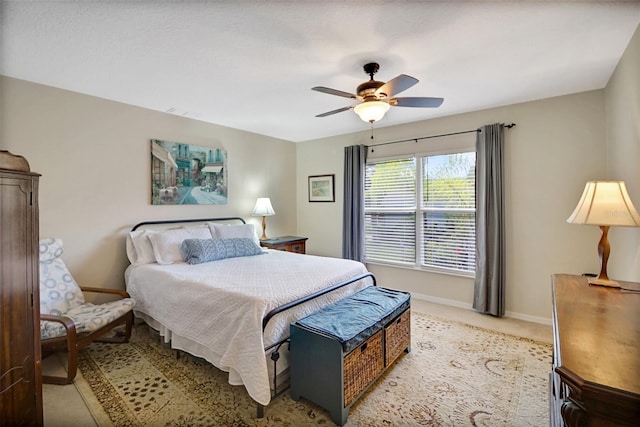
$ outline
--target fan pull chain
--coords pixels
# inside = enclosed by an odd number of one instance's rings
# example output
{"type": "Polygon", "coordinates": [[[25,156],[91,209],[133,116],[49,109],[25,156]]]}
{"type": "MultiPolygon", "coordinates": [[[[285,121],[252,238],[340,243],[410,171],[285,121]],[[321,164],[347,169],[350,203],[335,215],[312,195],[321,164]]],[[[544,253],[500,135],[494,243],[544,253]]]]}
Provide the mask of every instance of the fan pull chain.
{"type": "MultiPolygon", "coordinates": [[[[371,134],[370,138],[373,143],[374,138],[373,129],[373,122],[369,123],[371,124],[371,134]]],[[[375,151],[373,147],[372,146],[371,151],[373,153],[375,151]]]]}

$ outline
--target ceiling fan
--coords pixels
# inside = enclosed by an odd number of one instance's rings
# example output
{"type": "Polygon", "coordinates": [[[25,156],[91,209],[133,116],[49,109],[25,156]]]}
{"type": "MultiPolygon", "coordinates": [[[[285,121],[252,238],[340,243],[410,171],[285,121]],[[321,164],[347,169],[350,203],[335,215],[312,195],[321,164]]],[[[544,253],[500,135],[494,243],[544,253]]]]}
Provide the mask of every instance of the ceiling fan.
{"type": "Polygon", "coordinates": [[[357,100],[362,102],[358,104],[344,107],[317,115],[314,117],[324,117],[348,110],[353,109],[363,121],[371,123],[382,119],[391,106],[429,108],[439,107],[443,102],[443,98],[423,97],[394,97],[394,96],[418,83],[416,78],[403,74],[399,75],[386,83],[374,80],[374,76],[379,70],[379,63],[367,63],[363,67],[366,74],[370,75],[370,80],[361,84],[357,88],[357,94],[350,93],[321,86],[312,87],[315,91],[357,100]]]}

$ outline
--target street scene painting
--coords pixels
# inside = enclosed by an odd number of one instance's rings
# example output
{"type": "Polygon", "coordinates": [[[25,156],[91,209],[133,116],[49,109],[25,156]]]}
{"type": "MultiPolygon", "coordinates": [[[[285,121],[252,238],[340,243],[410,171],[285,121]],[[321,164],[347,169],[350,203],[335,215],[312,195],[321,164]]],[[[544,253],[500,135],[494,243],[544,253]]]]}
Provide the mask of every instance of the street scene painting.
{"type": "Polygon", "coordinates": [[[151,140],[151,171],[152,205],[190,205],[213,204],[227,204],[227,182],[226,151],[221,149],[167,141],[151,140]]]}

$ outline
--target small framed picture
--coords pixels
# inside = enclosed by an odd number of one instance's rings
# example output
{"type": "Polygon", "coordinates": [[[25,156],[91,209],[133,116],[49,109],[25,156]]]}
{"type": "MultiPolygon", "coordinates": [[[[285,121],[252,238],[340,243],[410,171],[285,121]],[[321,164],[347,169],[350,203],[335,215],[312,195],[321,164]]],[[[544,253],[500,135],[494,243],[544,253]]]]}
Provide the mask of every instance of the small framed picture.
{"type": "Polygon", "coordinates": [[[317,175],[308,177],[308,186],[309,202],[335,202],[335,193],[334,174],[327,175],[317,175]]]}

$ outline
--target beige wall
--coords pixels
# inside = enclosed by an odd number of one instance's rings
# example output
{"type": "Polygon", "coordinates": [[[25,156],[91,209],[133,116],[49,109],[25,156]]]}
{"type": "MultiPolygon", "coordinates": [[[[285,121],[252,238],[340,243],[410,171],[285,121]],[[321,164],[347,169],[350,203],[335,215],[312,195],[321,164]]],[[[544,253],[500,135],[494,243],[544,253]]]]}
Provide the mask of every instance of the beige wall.
{"type": "Polygon", "coordinates": [[[125,235],[133,225],[143,220],[232,216],[240,216],[259,227],[260,218],[250,217],[257,196],[270,196],[277,215],[267,218],[269,235],[296,234],[295,171],[294,167],[296,147],[294,143],[219,126],[14,79],[4,77],[0,80],[1,100],[0,148],[27,157],[33,171],[42,174],[40,186],[40,233],[42,237],[62,237],[65,244],[65,261],[79,282],[102,287],[124,287],[123,273],[128,263],[125,252],[125,235]],[[225,149],[228,156],[228,205],[152,206],[150,202],[150,139],[160,139],[225,149]]]}
{"type": "MultiPolygon", "coordinates": [[[[624,180],[632,200],[637,210],[640,210],[640,26],[639,26],[607,86],[605,92],[607,147],[607,162],[608,178],[616,180],[624,180]]],[[[613,227],[609,233],[611,248],[608,271],[611,278],[640,282],[640,228],[613,227]]]]}
{"type": "MultiPolygon", "coordinates": [[[[557,272],[578,273],[599,270],[596,247],[600,230],[568,224],[566,220],[576,205],[586,180],[606,178],[605,153],[604,92],[599,90],[392,127],[374,129],[375,143],[474,129],[486,124],[515,122],[518,126],[506,131],[506,170],[507,292],[506,309],[509,316],[549,323],[551,314],[550,275],[557,272]]],[[[299,143],[297,153],[298,182],[304,182],[306,175],[321,173],[336,173],[337,203],[326,204],[308,203],[306,188],[298,188],[298,233],[309,237],[309,252],[333,256],[341,256],[341,233],[343,146],[370,142],[370,130],[360,133],[299,143]]],[[[369,269],[375,273],[381,285],[411,291],[414,297],[470,308],[472,300],[473,279],[406,269],[369,265],[369,269]]],[[[373,156],[382,157],[403,152],[423,151],[443,143],[444,139],[431,139],[416,143],[408,143],[376,148],[373,156]]],[[[459,144],[465,144],[469,136],[446,138],[459,144]]]]}
{"type": "MultiPolygon", "coordinates": [[[[587,180],[610,179],[625,180],[631,197],[639,210],[640,203],[640,26],[605,89],[398,126],[374,129],[375,143],[467,130],[495,122],[515,122],[518,126],[506,132],[507,230],[507,315],[549,324],[551,315],[550,275],[554,273],[598,272],[600,264],[596,247],[601,233],[596,226],[579,226],[567,224],[566,219],[575,207],[587,180]]],[[[307,203],[306,186],[298,187],[298,234],[309,236],[308,247],[310,252],[332,256],[341,256],[342,167],[343,147],[354,144],[371,144],[370,131],[299,143],[297,153],[298,182],[303,183],[310,174],[335,173],[337,191],[335,204],[307,203]]],[[[472,307],[473,281],[468,278],[374,265],[368,265],[382,285],[411,291],[414,297],[468,308],[472,307]]],[[[640,229],[619,227],[611,229],[609,236],[612,247],[609,269],[609,276],[620,280],[640,281],[640,229]]],[[[433,147],[438,139],[416,144],[412,143],[376,148],[374,156],[390,155],[433,147]]]]}
{"type": "MultiPolygon", "coordinates": [[[[343,148],[351,144],[371,144],[369,128],[363,123],[363,132],[301,143],[293,143],[5,77],[0,81],[0,147],[27,157],[33,170],[42,174],[40,198],[41,237],[56,236],[65,239],[67,263],[81,282],[110,287],[123,287],[123,272],[127,264],[123,238],[133,224],[147,219],[243,216],[259,228],[259,218],[249,217],[257,196],[270,196],[278,215],[268,218],[268,235],[296,234],[308,236],[308,253],[339,257],[341,253],[343,186],[343,148]],[[226,149],[229,157],[229,204],[219,206],[150,206],[149,139],[163,139],[226,149]],[[308,175],[336,174],[336,203],[308,203],[307,180],[308,175]]],[[[557,272],[578,273],[600,269],[596,248],[600,233],[598,228],[566,224],[587,180],[624,178],[636,207],[640,208],[640,35],[638,30],[605,90],[582,93],[374,130],[375,143],[474,129],[493,122],[517,122],[517,127],[506,131],[507,245],[507,315],[549,323],[551,310],[550,275],[557,272]]],[[[409,290],[415,297],[470,308],[473,284],[470,278],[370,265],[381,285],[409,290]]],[[[640,229],[620,228],[611,230],[612,253],[609,268],[611,278],[640,281],[640,229]]],[[[429,149],[443,143],[469,144],[469,135],[375,148],[375,157],[429,149]]]]}

